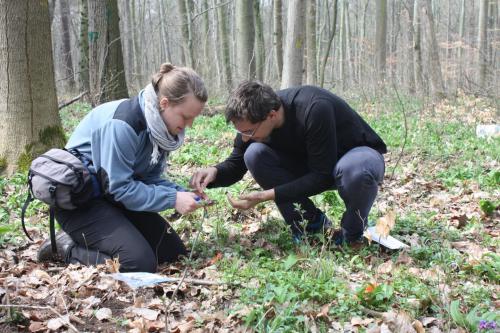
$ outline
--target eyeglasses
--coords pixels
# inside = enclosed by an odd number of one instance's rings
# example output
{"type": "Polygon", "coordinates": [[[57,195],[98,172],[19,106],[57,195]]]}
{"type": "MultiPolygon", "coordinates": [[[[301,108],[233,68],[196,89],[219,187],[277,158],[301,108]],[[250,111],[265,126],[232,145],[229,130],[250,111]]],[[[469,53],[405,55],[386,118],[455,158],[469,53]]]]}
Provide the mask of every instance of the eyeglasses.
{"type": "Polygon", "coordinates": [[[263,121],[261,121],[253,130],[241,131],[235,129],[237,133],[241,134],[243,136],[248,138],[252,138],[255,134],[261,125],[263,121]]]}

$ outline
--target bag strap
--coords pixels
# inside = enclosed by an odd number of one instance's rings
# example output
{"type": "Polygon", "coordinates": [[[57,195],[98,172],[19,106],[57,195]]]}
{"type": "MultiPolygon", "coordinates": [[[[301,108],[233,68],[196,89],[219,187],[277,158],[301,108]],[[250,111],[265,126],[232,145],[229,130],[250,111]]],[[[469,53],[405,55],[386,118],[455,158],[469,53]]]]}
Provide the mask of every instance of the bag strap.
{"type": "Polygon", "coordinates": [[[56,191],[57,187],[52,185],[49,189],[50,194],[53,201],[53,205],[50,205],[49,212],[49,223],[50,233],[51,247],[53,255],[57,254],[57,250],[55,234],[55,228],[54,217],[55,213],[54,209],[56,202],[56,191]]]}
{"type": "Polygon", "coordinates": [[[30,236],[26,228],[25,223],[25,215],[27,208],[29,205],[33,200],[33,198],[31,194],[31,188],[28,192],[28,195],[23,205],[21,213],[21,217],[22,227],[24,232],[30,241],[31,239],[32,243],[34,241],[30,236]]]}
{"type": "Polygon", "coordinates": [[[55,234],[55,230],[54,215],[55,215],[54,208],[52,205],[49,209],[49,215],[50,227],[49,225],[50,231],[50,236],[52,253],[55,254],[57,254],[57,247],[55,234]]]}

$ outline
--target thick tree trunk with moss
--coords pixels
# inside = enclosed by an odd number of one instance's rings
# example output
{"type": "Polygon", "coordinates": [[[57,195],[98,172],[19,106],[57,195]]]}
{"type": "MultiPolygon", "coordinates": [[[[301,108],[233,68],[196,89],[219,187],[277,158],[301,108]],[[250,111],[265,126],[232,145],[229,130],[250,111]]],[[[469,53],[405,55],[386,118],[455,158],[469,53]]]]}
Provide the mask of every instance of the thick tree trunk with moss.
{"type": "Polygon", "coordinates": [[[3,16],[0,22],[0,159],[7,172],[11,173],[19,168],[26,169],[33,157],[52,147],[64,145],[65,138],[60,126],[57,104],[54,76],[48,1],[36,1],[26,0],[20,1],[0,0],[0,12],[3,16]]]}

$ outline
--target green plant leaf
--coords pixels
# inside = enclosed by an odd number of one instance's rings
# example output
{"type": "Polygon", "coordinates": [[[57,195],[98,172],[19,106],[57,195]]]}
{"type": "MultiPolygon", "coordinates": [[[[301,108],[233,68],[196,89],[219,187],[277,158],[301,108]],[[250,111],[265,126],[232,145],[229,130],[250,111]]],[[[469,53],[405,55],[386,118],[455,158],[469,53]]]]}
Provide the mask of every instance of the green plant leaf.
{"type": "Polygon", "coordinates": [[[289,270],[291,268],[297,263],[298,259],[296,255],[294,254],[290,254],[284,262],[283,265],[285,270],[289,270]]]}

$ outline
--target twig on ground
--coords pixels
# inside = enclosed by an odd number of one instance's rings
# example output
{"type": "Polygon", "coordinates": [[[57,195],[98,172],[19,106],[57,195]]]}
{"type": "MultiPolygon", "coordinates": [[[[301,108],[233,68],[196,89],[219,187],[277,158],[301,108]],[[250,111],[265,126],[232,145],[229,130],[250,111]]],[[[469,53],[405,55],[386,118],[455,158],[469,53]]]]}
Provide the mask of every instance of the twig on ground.
{"type": "Polygon", "coordinates": [[[366,313],[364,314],[369,315],[375,318],[381,318],[383,317],[383,313],[363,307],[361,307],[361,312],[366,313]]]}
{"type": "MultiPolygon", "coordinates": [[[[189,284],[198,285],[222,285],[227,284],[227,283],[220,281],[214,281],[198,279],[191,279],[187,278],[182,281],[189,284]]],[[[183,278],[173,278],[167,277],[169,278],[164,278],[167,280],[160,283],[161,284],[166,283],[177,282],[181,280],[183,278]]]]}
{"type": "MultiPolygon", "coordinates": [[[[80,332],[76,328],[75,326],[70,323],[70,318],[71,320],[72,316],[68,316],[69,320],[65,320],[63,315],[62,315],[52,307],[46,306],[21,305],[9,304],[0,304],[0,308],[22,308],[29,309],[44,310],[48,310],[55,314],[56,315],[61,319],[63,324],[67,326],[72,330],[77,333],[80,332]]],[[[74,320],[78,323],[80,321],[74,320]]]]}
{"type": "Polygon", "coordinates": [[[393,89],[395,90],[398,100],[401,105],[401,109],[403,113],[404,121],[404,127],[405,131],[403,144],[398,158],[394,167],[391,175],[389,181],[392,181],[395,171],[399,163],[402,158],[407,141],[408,133],[408,129],[407,118],[404,106],[404,104],[401,99],[399,95],[399,93],[395,85],[393,85],[393,89]]]}
{"type": "MultiPolygon", "coordinates": [[[[168,326],[168,322],[169,310],[171,306],[175,299],[177,293],[181,285],[184,281],[186,277],[188,268],[187,264],[183,272],[182,276],[179,281],[176,288],[173,293],[170,301],[166,307],[165,310],[165,332],[168,333],[169,331],[168,326]]],[[[191,262],[195,247],[197,243],[199,236],[201,232],[201,228],[197,230],[197,233],[193,242],[190,255],[189,254],[188,262],[191,262]]],[[[203,209],[203,219],[205,220],[208,216],[207,208],[205,206],[203,209]]]]}

